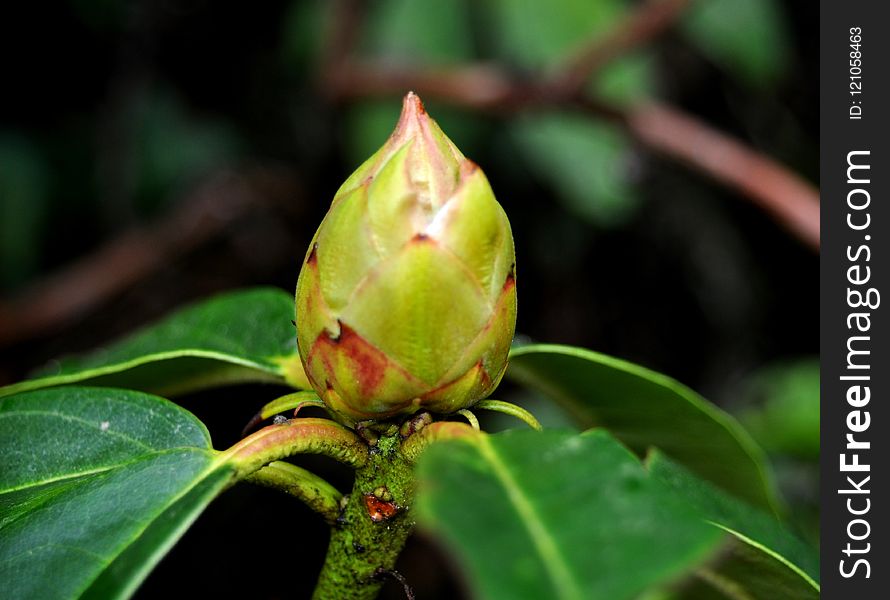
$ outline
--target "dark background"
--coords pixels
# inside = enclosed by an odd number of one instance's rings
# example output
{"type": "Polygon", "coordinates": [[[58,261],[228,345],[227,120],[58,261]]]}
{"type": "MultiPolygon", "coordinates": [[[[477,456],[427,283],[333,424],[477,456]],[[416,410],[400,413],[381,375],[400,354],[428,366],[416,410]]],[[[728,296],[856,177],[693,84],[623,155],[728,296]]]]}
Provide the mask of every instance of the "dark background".
{"type": "MultiPolygon", "coordinates": [[[[139,327],[183,304],[222,290],[261,284],[294,289],[300,260],[337,187],[369,152],[384,141],[406,89],[372,103],[325,94],[323,48],[332,30],[329,3],[289,1],[263,3],[72,0],[56,4],[16,3],[0,9],[0,53],[3,57],[0,142],[0,385],[16,380],[55,356],[89,350],[139,327]]],[[[628,359],[669,374],[740,416],[770,451],[800,532],[815,542],[818,441],[818,255],[743,195],[682,165],[649,152],[618,132],[603,133],[608,169],[567,140],[553,165],[539,159],[515,125],[524,116],[448,108],[427,96],[427,108],[461,149],[484,169],[511,220],[517,247],[520,333],[534,340],[579,345],[628,359]],[[793,434],[777,430],[778,419],[791,420],[793,434]]],[[[807,2],[757,0],[753,16],[732,12],[745,3],[720,1],[734,30],[755,23],[735,49],[701,35],[688,16],[646,47],[647,81],[622,92],[622,104],[658,97],[777,160],[811,181],[818,182],[818,15],[807,2]]],[[[305,507],[265,489],[234,489],[213,505],[142,587],[141,597],[195,594],[211,597],[299,597],[309,593],[322,560],[327,528],[305,507]]],[[[358,56],[444,65],[487,59],[521,75],[537,65],[496,35],[507,19],[502,2],[457,2],[458,26],[441,17],[443,2],[390,2],[370,2],[368,23],[357,45],[358,56]]],[[[245,421],[278,391],[268,387],[241,387],[184,397],[181,402],[207,422],[218,448],[232,444],[245,421]]],[[[454,597],[460,584],[443,555],[424,539],[416,539],[399,564],[423,598],[454,597]]],[[[345,488],[349,476],[323,461],[313,466],[345,488]]],[[[589,15],[596,28],[610,29],[610,11],[589,15]]],[[[565,0],[548,8],[569,13],[582,4],[565,0]]],[[[535,31],[536,22],[529,10],[515,18],[535,31]]],[[[560,43],[556,26],[540,50],[560,43]]],[[[635,3],[596,1],[588,5],[618,7],[635,3]]]]}

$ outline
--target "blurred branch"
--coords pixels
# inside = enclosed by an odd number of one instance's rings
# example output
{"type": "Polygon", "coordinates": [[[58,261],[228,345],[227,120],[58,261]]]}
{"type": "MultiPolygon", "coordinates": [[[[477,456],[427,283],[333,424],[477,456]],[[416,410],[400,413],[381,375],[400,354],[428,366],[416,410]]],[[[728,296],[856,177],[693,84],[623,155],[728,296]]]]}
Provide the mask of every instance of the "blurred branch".
{"type": "MultiPolygon", "coordinates": [[[[627,106],[610,104],[586,93],[583,86],[592,74],[619,56],[650,41],[674,23],[688,0],[649,0],[641,5],[613,29],[561,63],[551,76],[523,78],[495,64],[479,63],[447,68],[396,67],[380,61],[361,61],[351,58],[349,52],[335,53],[339,58],[325,69],[322,84],[335,101],[350,101],[370,97],[400,95],[411,89],[422,96],[467,109],[490,112],[501,116],[519,111],[558,107],[575,109],[618,124],[643,147],[684,163],[721,184],[733,189],[765,210],[789,231],[813,250],[818,251],[820,240],[818,189],[779,163],[676,108],[655,102],[627,106]]],[[[347,20],[353,28],[362,20],[357,14],[347,20]]],[[[343,0],[355,8],[360,2],[343,0]]]]}
{"type": "Polygon", "coordinates": [[[365,2],[361,0],[334,0],[331,4],[331,22],[321,60],[321,71],[330,73],[346,62],[353,53],[360,40],[360,33],[364,22],[365,12],[365,2]]]}
{"type": "Polygon", "coordinates": [[[420,95],[465,108],[481,110],[511,111],[531,104],[537,88],[522,85],[510,78],[494,65],[478,64],[446,69],[426,68],[396,67],[381,63],[365,61],[349,61],[327,75],[325,82],[328,93],[337,101],[352,100],[378,96],[390,96],[412,90],[420,95]]]}
{"type": "Polygon", "coordinates": [[[737,190],[771,214],[790,231],[817,252],[820,244],[820,215],[818,189],[777,162],[678,110],[657,102],[638,107],[628,115],[627,126],[636,138],[650,148],[688,164],[718,181],[737,190]]]}
{"type": "Polygon", "coordinates": [[[556,69],[550,84],[568,95],[581,92],[583,87],[597,71],[613,60],[639,47],[643,46],[671,27],[683,13],[691,0],[646,0],[621,20],[610,30],[603,35],[595,37],[586,45],[566,58],[556,69]]]}
{"type": "Polygon", "coordinates": [[[0,347],[5,347],[25,339],[52,331],[97,308],[103,303],[187,253],[224,234],[229,227],[274,197],[292,199],[297,186],[289,174],[267,169],[255,169],[244,173],[225,172],[209,179],[192,191],[177,208],[153,225],[133,229],[112,240],[98,250],[58,272],[27,287],[13,297],[0,299],[0,347]]]}

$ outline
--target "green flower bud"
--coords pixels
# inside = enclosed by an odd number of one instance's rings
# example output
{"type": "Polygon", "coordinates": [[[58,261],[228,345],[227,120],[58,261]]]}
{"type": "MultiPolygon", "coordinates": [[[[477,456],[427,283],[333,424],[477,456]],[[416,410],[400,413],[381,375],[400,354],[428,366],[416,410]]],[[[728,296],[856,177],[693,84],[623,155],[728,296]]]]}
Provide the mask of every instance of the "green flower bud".
{"type": "Polygon", "coordinates": [[[423,409],[447,414],[470,406],[491,393],[503,376],[515,326],[516,306],[514,247],[509,222],[481,170],[465,157],[426,113],[420,99],[411,92],[405,97],[402,115],[387,143],[353,173],[339,189],[309,248],[297,285],[296,308],[299,351],[308,379],[328,407],[347,421],[384,418],[423,409]]]}

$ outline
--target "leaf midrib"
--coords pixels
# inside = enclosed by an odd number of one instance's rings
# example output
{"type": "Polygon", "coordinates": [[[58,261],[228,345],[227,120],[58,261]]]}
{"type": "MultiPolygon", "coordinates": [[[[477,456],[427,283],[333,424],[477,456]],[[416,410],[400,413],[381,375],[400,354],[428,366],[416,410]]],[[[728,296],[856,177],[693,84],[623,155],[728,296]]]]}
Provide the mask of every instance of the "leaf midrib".
{"type": "MultiPolygon", "coordinates": [[[[242,357],[217,351],[195,348],[186,348],[175,350],[149,353],[132,359],[91,367],[71,373],[64,373],[53,375],[45,375],[0,388],[0,397],[10,396],[20,392],[43,387],[75,383],[107,375],[112,375],[130,370],[145,365],[180,358],[204,358],[254,369],[277,376],[282,376],[280,367],[273,363],[262,363],[255,359],[242,357]]],[[[262,360],[271,360],[272,357],[262,357],[262,360]]]]}
{"type": "Polygon", "coordinates": [[[132,458],[131,460],[104,466],[98,468],[72,473],[28,483],[15,487],[0,489],[0,496],[29,489],[64,481],[70,479],[74,479],[103,473],[121,468],[158,456],[184,451],[183,450],[206,453],[209,457],[212,453],[212,450],[191,446],[179,446],[181,447],[167,448],[162,450],[150,449],[150,451],[132,458]]]}
{"type": "Polygon", "coordinates": [[[509,501],[520,517],[520,521],[524,524],[542,563],[557,591],[558,597],[564,599],[581,599],[582,595],[572,577],[567,563],[561,554],[555,541],[539,517],[538,513],[523,492],[521,487],[488,439],[483,436],[478,439],[477,444],[480,454],[489,464],[494,474],[502,485],[509,501]]]}
{"type": "Polygon", "coordinates": [[[46,416],[63,420],[87,425],[91,428],[99,429],[102,435],[119,438],[142,448],[149,452],[157,450],[134,437],[133,437],[118,431],[110,429],[103,431],[98,427],[96,422],[68,414],[47,410],[27,410],[15,409],[17,410],[6,412],[0,412],[0,419],[10,417],[16,417],[30,415],[46,416]]]}
{"type": "Polygon", "coordinates": [[[709,524],[730,534],[742,543],[746,544],[762,552],[766,555],[777,561],[800,577],[817,592],[821,592],[821,586],[808,574],[800,567],[775,550],[758,541],[751,538],[737,530],[725,525],[708,519],[709,524]]]}

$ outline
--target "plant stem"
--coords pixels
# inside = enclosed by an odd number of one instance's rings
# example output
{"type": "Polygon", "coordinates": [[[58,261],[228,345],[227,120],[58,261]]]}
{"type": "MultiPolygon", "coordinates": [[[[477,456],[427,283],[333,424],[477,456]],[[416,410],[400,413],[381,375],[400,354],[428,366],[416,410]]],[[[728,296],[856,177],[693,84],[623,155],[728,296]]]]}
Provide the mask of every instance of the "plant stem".
{"type": "Polygon", "coordinates": [[[343,495],[328,482],[313,473],[292,464],[280,461],[275,461],[247,476],[245,481],[279,490],[299,499],[311,508],[322,515],[329,524],[334,524],[340,513],[340,501],[343,495]]]}
{"type": "Polygon", "coordinates": [[[284,424],[268,426],[242,440],[224,452],[219,454],[218,460],[233,465],[236,470],[236,479],[242,479],[271,462],[300,453],[319,454],[328,456],[358,469],[367,463],[368,453],[366,444],[351,431],[330,420],[314,418],[292,419],[284,424]]]}
{"type": "Polygon", "coordinates": [[[376,597],[383,583],[383,576],[391,572],[414,524],[414,519],[410,513],[414,498],[415,488],[412,462],[401,452],[401,436],[395,431],[380,436],[372,449],[367,463],[357,469],[354,487],[348,496],[340,517],[333,526],[325,564],[320,574],[313,598],[317,600],[371,600],[376,597]]]}

